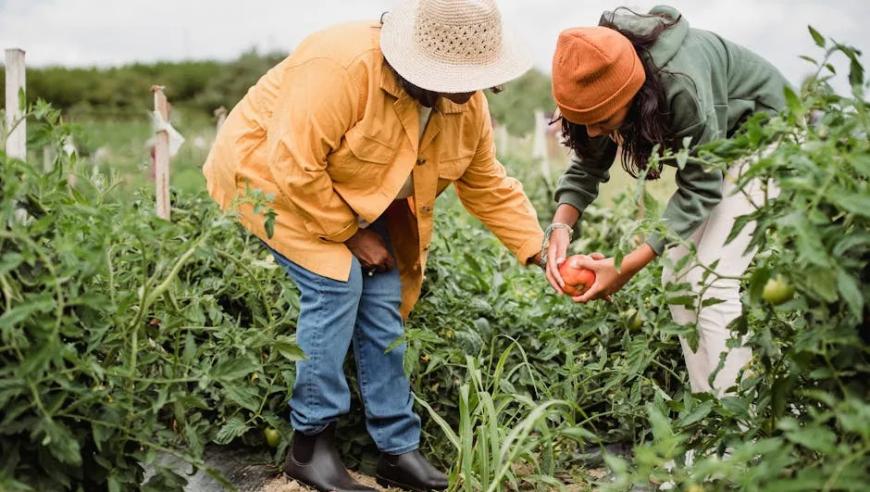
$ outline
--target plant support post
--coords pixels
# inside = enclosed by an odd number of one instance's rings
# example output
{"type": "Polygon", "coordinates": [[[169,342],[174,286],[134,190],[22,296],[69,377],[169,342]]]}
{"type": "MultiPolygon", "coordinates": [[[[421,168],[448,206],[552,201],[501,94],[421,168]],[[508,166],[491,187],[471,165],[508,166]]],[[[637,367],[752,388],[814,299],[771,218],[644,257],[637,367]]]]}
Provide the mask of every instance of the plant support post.
{"type": "Polygon", "coordinates": [[[533,141],[532,157],[540,162],[541,172],[545,179],[549,179],[550,173],[550,167],[547,137],[548,119],[543,111],[539,110],[534,112],[535,126],[533,141]]]}
{"type": "Polygon", "coordinates": [[[6,137],[5,150],[8,156],[22,160],[26,159],[26,121],[24,113],[26,103],[25,94],[26,73],[25,60],[25,52],[20,49],[6,49],[5,54],[5,75],[6,79],[5,86],[6,116],[5,127],[7,133],[6,137]]]}
{"type": "MultiPolygon", "coordinates": [[[[156,127],[153,153],[154,157],[155,188],[156,196],[156,215],[165,220],[170,220],[170,212],[171,206],[169,192],[170,158],[169,139],[169,132],[163,125],[156,127]]],[[[151,89],[154,95],[154,106],[155,116],[165,123],[169,121],[169,111],[167,99],[163,91],[164,87],[154,85],[151,89]]]]}
{"type": "Polygon", "coordinates": [[[228,112],[224,106],[220,106],[220,107],[214,110],[214,114],[216,121],[216,131],[219,131],[225,122],[228,112]]]}

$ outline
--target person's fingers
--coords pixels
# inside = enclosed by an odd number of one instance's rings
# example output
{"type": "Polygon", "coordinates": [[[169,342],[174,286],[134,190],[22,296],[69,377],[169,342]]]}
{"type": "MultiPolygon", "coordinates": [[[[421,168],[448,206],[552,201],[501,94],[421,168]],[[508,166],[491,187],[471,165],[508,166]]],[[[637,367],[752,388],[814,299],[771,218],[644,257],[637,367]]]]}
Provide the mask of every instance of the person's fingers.
{"type": "Polygon", "coordinates": [[[357,257],[361,267],[365,272],[373,266],[371,262],[366,258],[361,255],[357,257]]]}
{"type": "Polygon", "coordinates": [[[602,291],[603,287],[600,282],[596,280],[593,284],[587,291],[580,295],[573,298],[575,302],[586,303],[592,300],[597,298],[598,294],[602,291]]]}
{"type": "Polygon", "coordinates": [[[555,261],[548,261],[546,269],[548,277],[551,281],[558,292],[562,292],[565,284],[559,272],[559,269],[555,261]]]}
{"type": "Polygon", "coordinates": [[[589,256],[583,255],[579,255],[572,257],[572,267],[577,268],[583,268],[595,271],[597,269],[596,260],[589,256]]]}
{"type": "Polygon", "coordinates": [[[387,252],[385,250],[381,261],[381,265],[384,272],[388,271],[392,269],[392,258],[390,254],[387,252]]]}
{"type": "Polygon", "coordinates": [[[562,294],[563,292],[557,281],[554,277],[548,262],[548,266],[545,270],[547,279],[550,284],[554,290],[558,294],[562,294]]]}
{"type": "Polygon", "coordinates": [[[593,260],[602,260],[606,258],[607,257],[603,254],[599,252],[595,252],[589,255],[593,260]]]}
{"type": "Polygon", "coordinates": [[[565,261],[560,256],[557,245],[555,243],[551,243],[548,249],[547,258],[548,256],[547,268],[551,275],[560,287],[564,287],[564,283],[558,270],[561,261],[565,261]]]}

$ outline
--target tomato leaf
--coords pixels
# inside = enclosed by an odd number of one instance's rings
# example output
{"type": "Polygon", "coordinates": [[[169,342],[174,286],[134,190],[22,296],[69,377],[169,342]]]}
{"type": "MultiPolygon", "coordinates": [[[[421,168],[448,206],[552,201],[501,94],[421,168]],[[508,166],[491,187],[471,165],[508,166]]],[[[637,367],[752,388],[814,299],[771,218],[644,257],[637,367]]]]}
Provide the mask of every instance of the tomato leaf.
{"type": "Polygon", "coordinates": [[[823,48],[826,46],[826,41],[824,37],[814,28],[810,25],[808,25],[808,29],[815,43],[818,47],[823,48]]]}
{"type": "Polygon", "coordinates": [[[75,466],[79,466],[82,461],[79,444],[75,436],[70,432],[68,428],[56,421],[48,418],[44,418],[40,422],[37,427],[36,431],[43,434],[41,445],[47,448],[50,454],[57,458],[60,462],[75,466]]]}
{"type": "Polygon", "coordinates": [[[837,286],[841,295],[851,310],[856,319],[861,319],[864,306],[864,299],[860,287],[855,278],[851,277],[844,270],[839,270],[837,276],[837,286]]]}
{"type": "Polygon", "coordinates": [[[227,421],[218,431],[214,440],[218,444],[228,444],[237,438],[245,434],[251,427],[240,418],[235,416],[227,420],[227,421]]]}
{"type": "Polygon", "coordinates": [[[299,346],[294,343],[286,342],[277,342],[274,346],[277,351],[287,360],[293,362],[304,360],[306,359],[306,355],[299,346]]]}
{"type": "Polygon", "coordinates": [[[216,379],[223,381],[230,381],[244,377],[258,369],[259,365],[248,356],[244,356],[223,361],[212,369],[211,376],[216,379]]]}

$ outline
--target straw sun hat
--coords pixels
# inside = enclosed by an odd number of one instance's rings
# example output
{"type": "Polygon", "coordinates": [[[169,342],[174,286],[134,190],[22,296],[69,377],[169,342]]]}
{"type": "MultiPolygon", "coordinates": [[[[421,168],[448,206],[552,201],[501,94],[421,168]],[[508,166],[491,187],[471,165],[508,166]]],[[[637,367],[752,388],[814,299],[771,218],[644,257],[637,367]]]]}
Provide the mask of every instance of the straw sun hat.
{"type": "Polygon", "coordinates": [[[531,68],[531,58],[523,45],[504,29],[499,11],[494,0],[403,0],[384,18],[381,36],[381,49],[387,61],[404,78],[418,87],[439,93],[466,93],[495,87],[518,77],[531,68]]]}

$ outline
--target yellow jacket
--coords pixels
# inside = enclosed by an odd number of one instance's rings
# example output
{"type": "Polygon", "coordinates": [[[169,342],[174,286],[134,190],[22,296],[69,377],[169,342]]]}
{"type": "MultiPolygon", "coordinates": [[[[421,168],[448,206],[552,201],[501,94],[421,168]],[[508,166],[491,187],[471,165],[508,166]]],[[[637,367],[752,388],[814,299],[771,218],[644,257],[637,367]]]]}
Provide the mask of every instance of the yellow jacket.
{"type": "Polygon", "coordinates": [[[543,235],[534,210],[517,180],[506,176],[503,166],[496,161],[489,110],[483,93],[477,93],[468,103],[459,106],[441,97],[420,140],[418,105],[402,88],[384,60],[379,47],[380,26],[376,23],[365,22],[337,26],[307,37],[290,56],[266,73],[229,115],[219,133],[204,167],[209,193],[224,210],[247,189],[261,191],[272,197],[272,209],[277,213],[272,237],[267,236],[263,209],[256,212],[250,204],[239,207],[242,225],[290,260],[315,273],[340,281],[348,280],[353,256],[343,243],[357,231],[359,217],[371,223],[385,212],[402,282],[402,314],[407,316],[418,299],[432,233],[435,198],[452,182],[463,205],[480,220],[525,264],[538,252],[543,235]],[[412,172],[415,194],[406,200],[395,200],[397,193],[412,172]]]}

